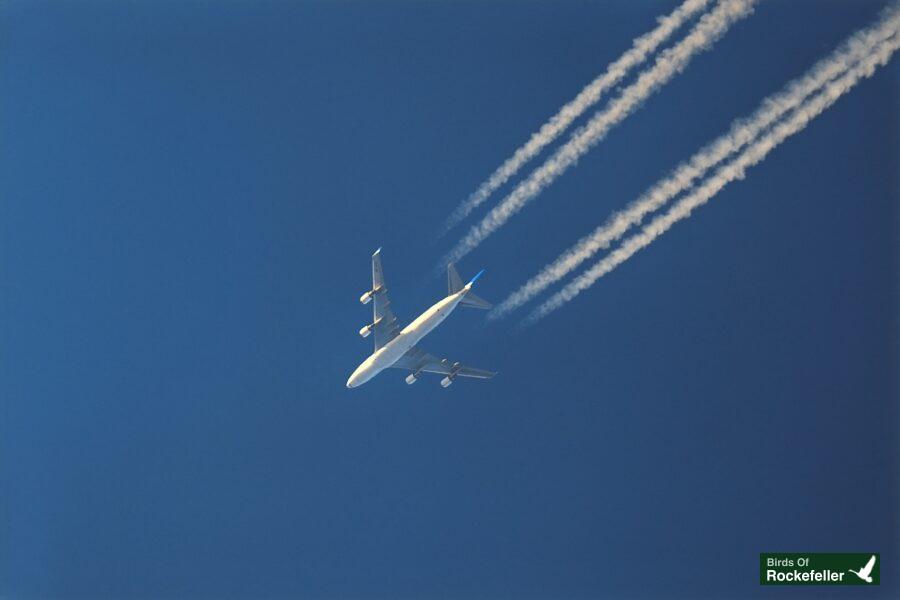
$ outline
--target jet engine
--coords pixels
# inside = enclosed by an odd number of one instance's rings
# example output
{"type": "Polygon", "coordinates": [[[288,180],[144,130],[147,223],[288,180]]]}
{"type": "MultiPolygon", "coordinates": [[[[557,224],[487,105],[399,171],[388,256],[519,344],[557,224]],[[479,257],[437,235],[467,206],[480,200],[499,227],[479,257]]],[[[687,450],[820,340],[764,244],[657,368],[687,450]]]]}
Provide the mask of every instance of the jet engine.
{"type": "Polygon", "coordinates": [[[376,325],[381,321],[382,317],[380,317],[370,324],[365,326],[359,330],[359,335],[364,338],[369,336],[376,325]]]}
{"type": "Polygon", "coordinates": [[[406,383],[410,385],[414,384],[418,379],[418,375],[414,373],[410,373],[405,379],[406,383]]]}
{"type": "Polygon", "coordinates": [[[368,304],[372,299],[377,292],[381,291],[382,285],[368,291],[361,295],[360,299],[359,299],[362,304],[368,304]]]}
{"type": "Polygon", "coordinates": [[[461,368],[461,364],[459,362],[455,362],[452,366],[449,373],[440,383],[443,388],[447,388],[452,384],[461,368]]]}

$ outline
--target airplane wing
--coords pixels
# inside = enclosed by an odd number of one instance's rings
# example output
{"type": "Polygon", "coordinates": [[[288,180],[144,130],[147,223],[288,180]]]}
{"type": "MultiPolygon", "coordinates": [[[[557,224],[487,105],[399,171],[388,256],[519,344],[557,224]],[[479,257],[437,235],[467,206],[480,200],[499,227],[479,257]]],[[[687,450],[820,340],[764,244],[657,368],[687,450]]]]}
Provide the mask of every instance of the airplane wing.
{"type": "Polygon", "coordinates": [[[444,359],[439,359],[433,355],[417,347],[413,347],[391,367],[413,371],[414,373],[425,372],[447,375],[484,379],[492,378],[497,373],[489,371],[472,368],[444,359]]]}
{"type": "Polygon", "coordinates": [[[873,554],[865,566],[860,572],[860,576],[864,577],[869,576],[874,566],[876,558],[873,554]]]}
{"type": "Polygon", "coordinates": [[[375,346],[376,351],[396,337],[400,333],[400,328],[396,318],[392,312],[383,274],[379,248],[373,255],[372,260],[373,283],[371,288],[374,292],[373,303],[373,323],[375,324],[373,329],[375,346]]]}

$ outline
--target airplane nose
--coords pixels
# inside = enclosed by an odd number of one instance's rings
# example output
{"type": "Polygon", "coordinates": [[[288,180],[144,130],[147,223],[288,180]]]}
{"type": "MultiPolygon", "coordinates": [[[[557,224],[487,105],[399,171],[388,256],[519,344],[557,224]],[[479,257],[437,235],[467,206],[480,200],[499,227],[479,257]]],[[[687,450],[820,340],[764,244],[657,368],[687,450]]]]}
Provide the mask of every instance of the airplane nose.
{"type": "Polygon", "coordinates": [[[363,365],[360,365],[351,375],[347,381],[346,386],[348,388],[354,388],[359,386],[367,380],[364,377],[364,370],[363,365]]]}

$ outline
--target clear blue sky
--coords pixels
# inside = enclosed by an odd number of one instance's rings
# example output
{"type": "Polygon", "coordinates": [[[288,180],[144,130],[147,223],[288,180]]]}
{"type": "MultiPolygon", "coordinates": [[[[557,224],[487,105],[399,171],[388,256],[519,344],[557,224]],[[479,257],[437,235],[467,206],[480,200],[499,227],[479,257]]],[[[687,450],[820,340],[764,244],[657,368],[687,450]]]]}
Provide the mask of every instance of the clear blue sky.
{"type": "MultiPolygon", "coordinates": [[[[480,313],[459,311],[424,344],[432,352],[501,372],[490,382],[461,381],[444,391],[433,377],[407,387],[400,372],[388,371],[359,389],[345,389],[347,376],[372,349],[356,332],[372,314],[356,300],[370,283],[370,254],[380,245],[397,315],[410,320],[445,291],[445,282],[426,275],[456,238],[434,241],[444,217],[518,145],[677,2],[315,3],[263,2],[12,2],[0,4],[0,470],[0,596],[109,598],[278,597],[335,598],[852,597],[846,588],[762,589],[757,582],[760,551],[881,551],[883,584],[865,597],[900,595],[898,324],[900,261],[898,201],[898,59],[881,70],[710,203],[571,304],[522,334],[509,322],[486,326],[480,313]]],[[[530,207],[463,261],[463,276],[486,267],[478,293],[497,302],[541,266],[855,31],[875,20],[884,2],[767,1],[623,124],[530,207]]]]}

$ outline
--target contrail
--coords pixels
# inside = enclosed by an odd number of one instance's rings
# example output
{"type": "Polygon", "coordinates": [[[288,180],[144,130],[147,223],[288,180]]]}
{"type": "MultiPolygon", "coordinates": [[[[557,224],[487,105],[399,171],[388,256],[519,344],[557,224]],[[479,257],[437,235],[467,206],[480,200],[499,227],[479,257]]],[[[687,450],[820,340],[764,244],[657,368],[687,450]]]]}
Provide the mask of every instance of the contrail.
{"type": "Polygon", "coordinates": [[[844,73],[854,64],[870,55],[873,48],[893,35],[900,27],[900,10],[894,8],[877,24],[854,34],[829,56],[815,64],[805,75],[788,83],[781,91],[765,99],[757,110],[748,118],[736,120],[728,132],[703,148],[688,161],[682,163],[668,176],[658,182],[623,210],[613,215],[509,296],[487,315],[491,319],[500,318],[527,302],[575,269],[583,262],[624,235],[630,227],[639,224],[646,215],[661,208],[665,203],[687,189],[710,169],[752,141],[761,133],[831,80],[844,73]]]}
{"type": "Polygon", "coordinates": [[[638,107],[645,99],[686,68],[694,56],[720,38],[733,23],[749,14],[756,0],[720,0],[719,4],[711,11],[703,16],[685,38],[674,46],[662,52],[652,67],[641,73],[636,82],[627,88],[603,110],[597,112],[585,126],[574,132],[569,141],[556,151],[542,166],[537,169],[461,239],[454,248],[439,264],[444,265],[450,262],[457,262],[477,246],[562,174],[606,135],[612,127],[620,122],[638,107]]]}
{"type": "Polygon", "coordinates": [[[522,325],[530,325],[562,306],[668,230],[677,221],[687,218],[694,209],[706,203],[730,182],[744,178],[746,169],[762,161],[768,153],[789,137],[803,130],[810,121],[828,108],[862,79],[871,76],[877,67],[885,65],[900,45],[900,39],[896,36],[881,44],[870,57],[824,88],[822,92],[795,110],[787,119],[751,145],[732,161],[721,167],[697,189],[677,202],[668,212],[655,218],[638,233],[625,241],[621,246],[599,261],[533,311],[522,325]]]}
{"type": "Polygon", "coordinates": [[[712,0],[686,0],[670,14],[659,19],[656,29],[635,39],[630,49],[607,67],[606,71],[591,82],[571,101],[566,104],[508,159],[462,203],[449,217],[442,233],[446,233],[486,200],[495,191],[505,183],[524,165],[551,143],[581,115],[598,101],[604,93],[622,80],[632,68],[642,63],[684,23],[705,8],[712,0]]]}

